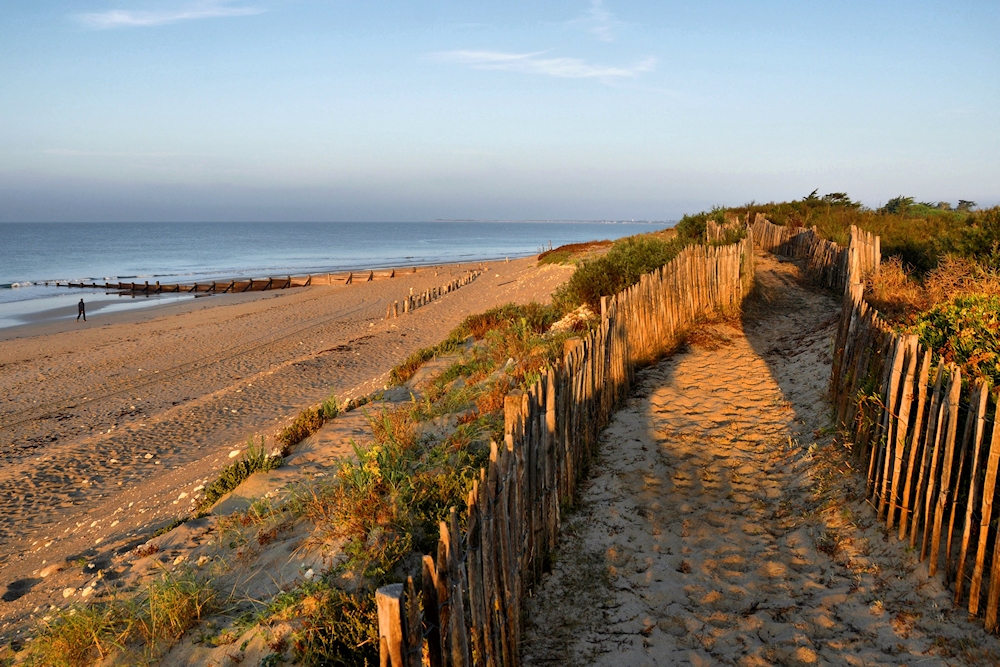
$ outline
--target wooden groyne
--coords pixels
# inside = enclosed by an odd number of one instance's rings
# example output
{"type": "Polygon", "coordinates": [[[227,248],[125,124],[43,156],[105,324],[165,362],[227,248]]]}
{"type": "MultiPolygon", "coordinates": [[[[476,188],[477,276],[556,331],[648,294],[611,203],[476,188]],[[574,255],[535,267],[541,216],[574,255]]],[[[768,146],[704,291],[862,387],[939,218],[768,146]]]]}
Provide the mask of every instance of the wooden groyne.
{"type": "Polygon", "coordinates": [[[387,304],[386,319],[392,319],[412,312],[416,309],[428,304],[447,294],[475,281],[484,271],[478,269],[438,287],[432,288],[418,294],[411,294],[401,301],[397,300],[387,304]]]}
{"type": "Polygon", "coordinates": [[[400,275],[419,272],[417,266],[404,269],[390,269],[277,277],[253,278],[238,280],[200,282],[185,284],[162,284],[158,281],[151,282],[65,282],[47,281],[43,284],[61,287],[98,289],[145,295],[179,293],[221,294],[284,289],[317,285],[330,285],[349,284],[394,278],[400,275]]]}
{"type": "Polygon", "coordinates": [[[577,485],[595,454],[600,433],[630,389],[637,366],[649,362],[676,345],[680,335],[703,316],[739,307],[752,286],[754,257],[752,236],[737,244],[712,248],[703,246],[689,247],[667,265],[643,277],[637,284],[612,297],[603,299],[601,325],[586,337],[566,340],[561,362],[549,369],[526,391],[514,391],[505,398],[505,442],[491,444],[490,462],[470,491],[463,532],[455,509],[441,525],[437,552],[423,557],[421,570],[402,583],[377,590],[381,666],[422,666],[425,654],[431,667],[475,665],[507,667],[519,665],[523,605],[559,539],[562,507],[573,503],[577,485]]]}

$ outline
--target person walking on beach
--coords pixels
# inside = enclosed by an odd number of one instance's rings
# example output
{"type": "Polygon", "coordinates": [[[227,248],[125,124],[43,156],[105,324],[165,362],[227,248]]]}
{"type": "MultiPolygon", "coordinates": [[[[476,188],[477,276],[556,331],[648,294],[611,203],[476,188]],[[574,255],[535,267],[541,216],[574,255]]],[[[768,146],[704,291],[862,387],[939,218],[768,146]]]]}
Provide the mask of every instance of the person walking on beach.
{"type": "Polygon", "coordinates": [[[78,311],[77,322],[82,317],[85,322],[86,322],[85,304],[83,298],[81,298],[78,304],[78,311]]]}

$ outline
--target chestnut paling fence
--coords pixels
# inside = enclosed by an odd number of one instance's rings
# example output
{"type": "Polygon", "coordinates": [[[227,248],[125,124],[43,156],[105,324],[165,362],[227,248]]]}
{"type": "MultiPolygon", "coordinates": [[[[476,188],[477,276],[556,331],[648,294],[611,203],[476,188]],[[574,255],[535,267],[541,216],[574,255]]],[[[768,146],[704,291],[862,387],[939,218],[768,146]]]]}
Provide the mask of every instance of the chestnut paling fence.
{"type": "MultiPolygon", "coordinates": [[[[819,238],[815,229],[778,227],[759,215],[749,224],[750,238],[732,247],[688,249],[673,262],[607,302],[601,327],[585,340],[568,340],[563,361],[527,392],[508,395],[505,418],[507,435],[503,446],[493,446],[490,463],[470,495],[465,535],[460,534],[455,512],[442,526],[437,557],[424,556],[419,592],[412,579],[377,592],[383,665],[420,665],[425,648],[431,665],[518,665],[521,603],[558,538],[560,502],[572,502],[578,477],[593,454],[599,432],[631,385],[634,368],[667,352],[682,330],[704,314],[738,305],[752,284],[753,247],[804,260],[807,275],[818,284],[843,292],[842,312],[836,336],[830,391],[837,421],[853,442],[853,456],[867,476],[866,495],[887,527],[918,552],[930,576],[942,576],[953,592],[955,603],[982,617],[988,630],[997,632],[1000,601],[1000,502],[996,502],[1000,447],[996,394],[984,380],[963,380],[959,367],[935,360],[914,336],[895,332],[863,298],[864,281],[880,267],[879,237],[852,227],[848,248],[819,238]]],[[[708,240],[723,238],[725,229],[708,229],[708,240]]]]}
{"type": "Polygon", "coordinates": [[[660,357],[674,347],[684,329],[708,314],[737,309],[752,285],[754,257],[752,236],[736,244],[717,247],[688,247],[666,266],[642,277],[637,284],[602,302],[601,325],[585,338],[567,340],[562,361],[526,391],[514,391],[505,399],[505,443],[491,445],[490,462],[470,491],[464,532],[455,509],[441,525],[437,554],[423,557],[422,572],[402,583],[377,590],[381,665],[417,667],[426,657],[432,667],[475,665],[494,667],[518,666],[522,621],[522,604],[558,541],[562,507],[574,501],[577,483],[595,451],[600,432],[631,387],[636,367],[660,357]]]}
{"type": "Polygon", "coordinates": [[[917,336],[894,331],[864,299],[864,280],[880,267],[879,238],[852,227],[849,248],[814,241],[815,230],[796,230],[771,224],[760,216],[753,223],[754,241],[760,247],[807,260],[807,267],[827,265],[831,270],[814,273],[824,285],[844,290],[841,316],[835,342],[830,390],[837,421],[853,440],[853,456],[866,476],[866,495],[887,528],[909,544],[927,566],[927,577],[941,576],[952,591],[955,605],[967,608],[972,616],[982,615],[986,629],[997,632],[1000,601],[1000,541],[997,530],[999,508],[997,478],[1000,461],[1000,429],[997,425],[997,392],[983,379],[963,378],[959,367],[933,358],[931,351],[920,345],[917,336]]]}

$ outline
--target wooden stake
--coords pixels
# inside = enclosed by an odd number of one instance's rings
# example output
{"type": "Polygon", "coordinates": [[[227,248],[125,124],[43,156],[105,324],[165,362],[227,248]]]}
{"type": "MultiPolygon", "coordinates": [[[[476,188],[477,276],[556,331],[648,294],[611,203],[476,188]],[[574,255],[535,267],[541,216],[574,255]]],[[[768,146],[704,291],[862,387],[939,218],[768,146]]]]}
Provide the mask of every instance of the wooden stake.
{"type": "Polygon", "coordinates": [[[961,370],[954,366],[951,371],[947,405],[948,413],[947,433],[945,438],[944,453],[941,480],[941,488],[937,501],[934,517],[930,559],[928,569],[930,577],[936,575],[944,516],[948,508],[949,493],[951,489],[951,474],[954,461],[954,453],[958,419],[959,401],[961,386],[961,370]]]}
{"type": "Polygon", "coordinates": [[[386,650],[392,667],[407,667],[404,662],[404,630],[403,607],[404,597],[403,584],[393,584],[377,589],[376,594],[376,603],[378,612],[380,645],[383,639],[386,643],[386,650]]]}
{"type": "Polygon", "coordinates": [[[913,433],[910,445],[910,453],[907,465],[906,479],[903,491],[898,540],[904,540],[909,526],[908,515],[915,502],[911,493],[914,474],[918,455],[923,439],[923,421],[926,404],[931,356],[930,350],[924,350],[917,381],[918,389],[918,400],[913,433]]]}
{"type": "MultiPolygon", "coordinates": [[[[984,485],[983,502],[980,520],[980,534],[975,568],[970,589],[970,613],[974,615],[978,611],[979,593],[984,567],[989,529],[993,512],[993,502],[995,498],[998,466],[1000,462],[1000,405],[997,405],[994,414],[994,420],[992,428],[992,435],[984,485]]],[[[995,632],[997,628],[997,612],[1000,601],[1000,539],[994,539],[994,551],[987,600],[987,606],[985,626],[988,631],[995,632]]]]}
{"type": "MultiPolygon", "coordinates": [[[[988,393],[988,388],[983,380],[979,380],[977,390],[979,400],[973,406],[975,410],[975,425],[971,443],[972,449],[972,467],[970,477],[970,484],[964,521],[964,527],[957,568],[954,600],[956,605],[960,603],[964,580],[963,578],[967,553],[973,527],[972,514],[977,501],[979,465],[981,446],[983,435],[988,393]]],[[[969,414],[969,419],[973,420],[973,415],[969,414]]]]}

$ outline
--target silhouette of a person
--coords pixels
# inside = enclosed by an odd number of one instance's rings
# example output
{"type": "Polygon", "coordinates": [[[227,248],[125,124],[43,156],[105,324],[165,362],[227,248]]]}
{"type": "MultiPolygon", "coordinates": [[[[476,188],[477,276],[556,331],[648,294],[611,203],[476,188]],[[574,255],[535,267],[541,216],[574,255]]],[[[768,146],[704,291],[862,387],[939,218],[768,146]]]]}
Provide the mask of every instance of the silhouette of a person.
{"type": "Polygon", "coordinates": [[[82,317],[85,322],[86,320],[85,306],[83,298],[81,298],[78,304],[78,311],[77,322],[82,317]]]}

